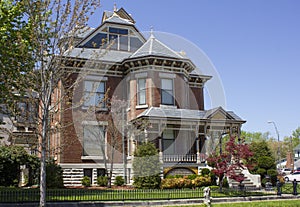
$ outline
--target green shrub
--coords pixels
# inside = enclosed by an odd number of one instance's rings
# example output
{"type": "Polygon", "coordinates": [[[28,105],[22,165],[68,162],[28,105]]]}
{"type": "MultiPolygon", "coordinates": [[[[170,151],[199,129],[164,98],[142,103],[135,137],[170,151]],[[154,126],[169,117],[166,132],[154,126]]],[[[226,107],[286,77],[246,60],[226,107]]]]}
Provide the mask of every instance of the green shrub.
{"type": "Polygon", "coordinates": [[[91,186],[91,182],[89,177],[88,176],[84,176],[81,181],[82,185],[85,187],[90,187],[91,186]]]}
{"type": "Polygon", "coordinates": [[[102,187],[106,187],[108,184],[108,177],[106,176],[101,176],[97,177],[97,184],[102,187]]]}
{"type": "Polygon", "coordinates": [[[154,189],[159,188],[161,183],[161,179],[159,175],[159,174],[155,175],[141,177],[137,177],[139,176],[133,178],[134,180],[134,184],[133,182],[134,187],[135,187],[139,189],[154,189]]]}
{"type": "Polygon", "coordinates": [[[274,187],[276,185],[277,177],[278,174],[276,170],[272,169],[268,170],[267,171],[268,176],[269,175],[271,180],[270,181],[274,187]]]}
{"type": "Polygon", "coordinates": [[[64,187],[63,180],[63,172],[62,168],[58,165],[52,160],[50,161],[48,161],[46,167],[46,182],[47,188],[62,188],[64,187]]]}
{"type": "Polygon", "coordinates": [[[199,176],[195,174],[191,174],[193,175],[188,175],[187,178],[191,180],[193,180],[197,178],[199,176]]]}
{"type": "Polygon", "coordinates": [[[256,172],[258,174],[262,176],[263,178],[265,176],[267,171],[265,170],[267,169],[259,168],[258,168],[256,172]]]}
{"type": "Polygon", "coordinates": [[[193,185],[193,187],[197,187],[195,188],[200,187],[207,186],[211,185],[211,177],[209,176],[200,176],[198,177],[192,181],[193,185]]]}
{"type": "Polygon", "coordinates": [[[134,153],[135,159],[133,160],[133,164],[132,164],[135,175],[133,179],[134,181],[133,185],[137,188],[158,188],[160,187],[161,179],[159,173],[160,175],[160,162],[158,152],[158,150],[154,144],[150,142],[145,142],[138,146],[134,153]]]}
{"type": "Polygon", "coordinates": [[[211,171],[207,168],[203,168],[201,171],[201,175],[204,176],[209,175],[211,171]]]}
{"type": "Polygon", "coordinates": [[[211,184],[211,180],[209,176],[196,176],[196,178],[191,180],[187,177],[181,178],[167,178],[162,180],[161,184],[161,188],[164,189],[176,189],[189,188],[193,188],[205,186],[209,186],[211,184]]]}
{"type": "Polygon", "coordinates": [[[119,186],[123,186],[125,182],[122,176],[116,176],[115,180],[114,185],[119,186]]]}

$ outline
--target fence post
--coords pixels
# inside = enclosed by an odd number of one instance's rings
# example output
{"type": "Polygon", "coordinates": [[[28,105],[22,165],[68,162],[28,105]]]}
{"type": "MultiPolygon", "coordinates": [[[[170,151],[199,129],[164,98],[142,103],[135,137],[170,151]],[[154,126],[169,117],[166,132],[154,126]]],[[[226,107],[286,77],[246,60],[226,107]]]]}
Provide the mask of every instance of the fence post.
{"type": "Polygon", "coordinates": [[[292,181],[293,185],[293,195],[298,195],[297,190],[297,182],[295,178],[293,182],[292,181]]]}
{"type": "Polygon", "coordinates": [[[277,179],[276,185],[277,187],[277,195],[280,196],[281,196],[281,192],[282,194],[281,189],[281,184],[279,180],[277,179]]]}

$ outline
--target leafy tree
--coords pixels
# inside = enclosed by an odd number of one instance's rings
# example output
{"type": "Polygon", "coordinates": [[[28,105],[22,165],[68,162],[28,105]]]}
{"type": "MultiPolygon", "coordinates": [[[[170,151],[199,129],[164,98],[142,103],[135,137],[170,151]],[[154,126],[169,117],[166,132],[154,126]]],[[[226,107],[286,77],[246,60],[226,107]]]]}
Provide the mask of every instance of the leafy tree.
{"type": "Polygon", "coordinates": [[[245,141],[245,142],[249,143],[258,142],[266,141],[268,139],[269,133],[270,132],[261,133],[263,132],[249,132],[243,131],[241,132],[241,136],[245,141]]]}
{"type": "Polygon", "coordinates": [[[32,25],[28,22],[25,21],[25,14],[27,7],[25,1],[11,0],[4,0],[0,2],[0,73],[0,90],[1,98],[0,102],[6,101],[6,104],[17,97],[13,95],[12,91],[17,91],[20,93],[24,92],[25,85],[26,81],[15,81],[17,80],[24,79],[25,74],[33,68],[33,61],[32,50],[33,52],[31,37],[32,29],[32,25]]]}
{"type": "Polygon", "coordinates": [[[150,142],[145,142],[140,145],[139,145],[134,153],[133,167],[134,175],[134,179],[133,177],[134,182],[133,185],[138,188],[159,188],[161,182],[160,173],[160,167],[161,167],[159,159],[158,151],[154,144],[150,142]]]}
{"type": "MultiPolygon", "coordinates": [[[[48,138],[54,130],[50,128],[50,117],[55,115],[57,106],[61,104],[63,100],[70,99],[72,88],[78,83],[70,83],[70,74],[65,70],[66,66],[73,66],[67,56],[70,49],[74,46],[76,37],[85,27],[88,18],[99,5],[101,0],[77,0],[55,1],[41,0],[37,1],[27,0],[20,1],[16,0],[5,0],[0,3],[1,12],[0,25],[5,25],[0,29],[10,32],[4,32],[5,40],[20,40],[21,44],[16,41],[18,47],[8,44],[2,44],[0,57],[6,57],[6,51],[9,51],[8,57],[18,57],[10,63],[0,67],[4,68],[5,75],[1,77],[1,83],[5,83],[2,98],[6,103],[12,99],[7,98],[11,89],[17,86],[17,93],[27,91],[29,95],[35,94],[35,97],[30,97],[33,99],[39,98],[39,116],[35,122],[38,125],[36,133],[40,139],[39,147],[41,168],[40,166],[40,207],[44,207],[46,202],[46,163],[47,141],[48,138]],[[66,89],[60,99],[54,101],[51,97],[61,82],[66,89]],[[11,68],[20,68],[16,73],[10,74],[11,68]],[[23,66],[28,66],[28,70],[22,71],[23,66]],[[6,15],[8,19],[1,20],[6,15]]],[[[58,124],[56,131],[61,130],[64,126],[58,124]]],[[[82,64],[78,61],[76,66],[82,64]]]]}
{"type": "Polygon", "coordinates": [[[23,147],[17,146],[1,146],[0,149],[0,186],[18,186],[20,182],[21,165],[25,165],[31,169],[38,169],[38,163],[39,165],[38,159],[37,157],[33,155],[29,155],[24,149],[23,147]]]}
{"type": "Polygon", "coordinates": [[[250,149],[248,144],[243,143],[245,142],[239,143],[236,142],[236,138],[232,136],[228,142],[226,144],[225,151],[223,151],[221,155],[216,152],[209,156],[207,160],[209,165],[213,168],[212,172],[217,176],[219,177],[219,182],[220,190],[222,190],[223,182],[225,177],[228,177],[235,180],[239,182],[244,180],[244,176],[242,175],[236,174],[236,169],[244,169],[245,166],[249,167],[253,167],[251,165],[250,159],[253,155],[253,154],[250,149]]]}

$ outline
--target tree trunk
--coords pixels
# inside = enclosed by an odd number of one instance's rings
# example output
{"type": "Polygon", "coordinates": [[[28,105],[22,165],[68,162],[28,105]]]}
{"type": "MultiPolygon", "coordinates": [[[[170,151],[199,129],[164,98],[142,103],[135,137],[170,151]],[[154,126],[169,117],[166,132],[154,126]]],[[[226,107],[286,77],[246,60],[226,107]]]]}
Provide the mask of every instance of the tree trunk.
{"type": "MultiPolygon", "coordinates": [[[[47,140],[48,118],[48,114],[49,116],[48,109],[48,104],[44,104],[43,108],[42,109],[42,116],[41,114],[42,120],[41,120],[42,125],[41,142],[41,157],[40,176],[40,203],[39,207],[45,207],[46,205],[46,144],[47,140]]],[[[49,100],[49,99],[47,96],[47,100],[49,100]]],[[[50,101],[46,102],[49,103],[49,102],[50,101]]]]}

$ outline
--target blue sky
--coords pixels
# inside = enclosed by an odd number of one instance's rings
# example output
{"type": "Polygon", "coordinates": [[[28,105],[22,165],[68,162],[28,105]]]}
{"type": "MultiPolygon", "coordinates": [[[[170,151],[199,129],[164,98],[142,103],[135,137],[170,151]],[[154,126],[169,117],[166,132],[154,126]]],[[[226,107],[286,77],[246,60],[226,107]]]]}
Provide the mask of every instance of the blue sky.
{"type": "Polygon", "coordinates": [[[184,1],[174,0],[153,0],[149,1],[135,0],[102,0],[102,6],[90,20],[89,25],[95,27],[100,25],[103,10],[112,10],[115,2],[118,8],[123,7],[136,21],[137,28],[141,31],[149,31],[151,26],[157,31],[178,35],[197,45],[209,58],[217,71],[222,83],[225,93],[227,110],[232,110],[247,121],[242,130],[253,132],[270,132],[270,136],[276,137],[274,126],[266,122],[270,120],[275,122],[278,128],[281,140],[285,136],[290,136],[293,130],[300,126],[299,94],[300,62],[300,1],[296,0],[188,0],[184,1]]]}

